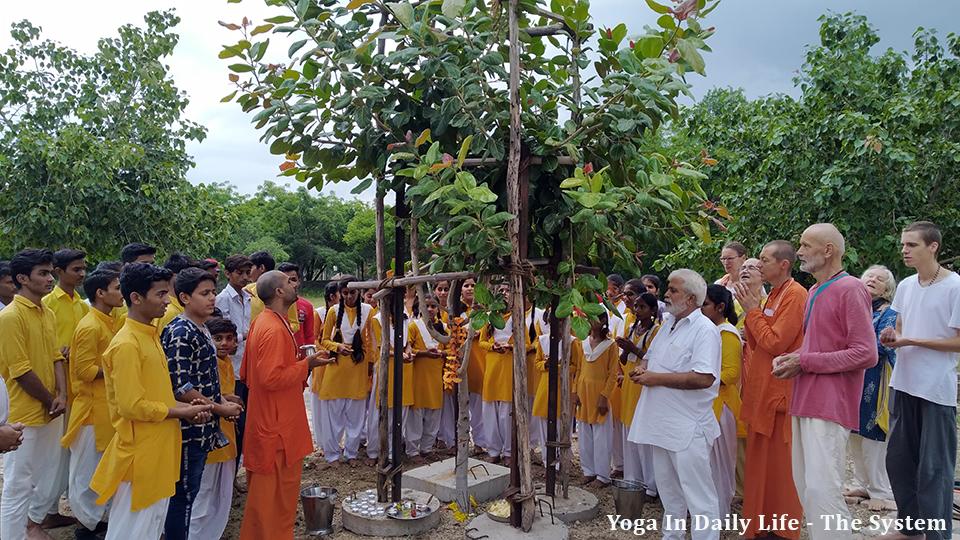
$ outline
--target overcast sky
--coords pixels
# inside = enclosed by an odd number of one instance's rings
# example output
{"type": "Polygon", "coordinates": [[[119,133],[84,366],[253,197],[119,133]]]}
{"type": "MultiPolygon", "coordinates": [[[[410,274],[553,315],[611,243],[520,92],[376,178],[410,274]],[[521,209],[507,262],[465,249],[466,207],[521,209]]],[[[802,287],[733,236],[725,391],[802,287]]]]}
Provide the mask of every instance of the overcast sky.
{"type": "MultiPolygon", "coordinates": [[[[86,53],[95,50],[97,38],[114,34],[117,27],[129,23],[142,25],[145,12],[173,7],[182,20],[176,30],[182,39],[168,64],[178,87],[189,95],[190,103],[185,115],[207,127],[209,136],[202,142],[187,146],[197,165],[187,175],[194,182],[230,182],[242,193],[253,193],[265,179],[292,185],[298,184],[276,176],[280,160],[258,141],[260,135],[236,103],[220,104],[220,98],[232,91],[227,78],[226,62],[216,58],[223,44],[236,42],[236,35],[216,24],[218,20],[238,22],[245,16],[257,21],[282,12],[281,8],[268,8],[262,0],[246,0],[239,4],[228,4],[223,0],[96,0],[84,1],[49,0],[41,2],[3,2],[0,19],[0,48],[10,45],[9,23],[25,18],[42,27],[43,35],[86,53]]],[[[778,92],[796,94],[791,81],[802,64],[805,46],[818,43],[818,17],[828,10],[863,13],[878,30],[882,39],[877,49],[907,50],[912,48],[914,30],[919,26],[937,29],[941,36],[960,30],[960,2],[946,0],[930,3],[878,0],[725,0],[708,18],[707,24],[717,26],[717,33],[708,41],[714,52],[706,55],[707,77],[692,76],[693,91],[698,97],[712,87],[742,87],[752,97],[778,92]]],[[[593,0],[593,15],[600,28],[626,22],[631,35],[642,31],[643,25],[653,25],[656,17],[642,0],[593,0]]],[[[271,41],[274,54],[283,54],[287,48],[274,37],[271,41]]],[[[333,186],[332,192],[349,197],[349,186],[333,186]]]]}

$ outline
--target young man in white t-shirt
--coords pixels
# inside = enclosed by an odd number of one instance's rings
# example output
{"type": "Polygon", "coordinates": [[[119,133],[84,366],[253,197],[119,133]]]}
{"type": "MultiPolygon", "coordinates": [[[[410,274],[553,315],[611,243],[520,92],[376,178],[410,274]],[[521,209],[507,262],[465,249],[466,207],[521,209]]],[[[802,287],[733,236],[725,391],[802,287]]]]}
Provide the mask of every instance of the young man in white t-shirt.
{"type": "Polygon", "coordinates": [[[908,225],[901,235],[902,253],[906,266],[916,269],[918,273],[905,279],[899,284],[892,305],[899,314],[895,330],[887,327],[879,338],[885,346],[897,348],[897,360],[890,383],[894,390],[886,464],[903,529],[886,537],[892,539],[926,536],[930,540],[943,540],[951,538],[953,491],[957,444],[956,425],[957,379],[956,367],[960,351],[960,276],[941,266],[936,259],[942,242],[942,234],[933,223],[922,221],[908,225]],[[911,521],[940,519],[946,530],[934,530],[928,526],[912,526],[911,521]]]}

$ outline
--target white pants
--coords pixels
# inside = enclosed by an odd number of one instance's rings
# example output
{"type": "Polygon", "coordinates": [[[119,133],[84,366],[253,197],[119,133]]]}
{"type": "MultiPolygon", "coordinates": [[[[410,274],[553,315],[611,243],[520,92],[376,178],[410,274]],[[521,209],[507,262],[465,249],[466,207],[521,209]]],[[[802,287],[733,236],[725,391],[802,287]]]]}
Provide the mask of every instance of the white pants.
{"type": "Polygon", "coordinates": [[[539,447],[543,445],[545,440],[537,427],[537,418],[532,416],[533,404],[534,397],[529,395],[528,406],[528,410],[531,414],[528,421],[529,439],[531,449],[539,447]]]}
{"type": "Polygon", "coordinates": [[[410,408],[407,418],[404,424],[406,432],[404,436],[406,443],[406,452],[408,456],[415,456],[432,452],[436,441],[440,426],[441,409],[410,408]]]}
{"type": "Polygon", "coordinates": [[[322,445],[326,462],[338,461],[342,453],[348,460],[357,458],[360,439],[364,426],[364,399],[334,399],[332,400],[321,400],[321,434],[323,438],[322,445]],[[344,439],[344,445],[341,450],[341,439],[344,439]]]}
{"type": "Polygon", "coordinates": [[[611,445],[611,469],[614,471],[624,471],[624,444],[625,438],[623,432],[623,423],[613,418],[612,413],[609,413],[607,422],[612,422],[611,445]]]}
{"type": "Polygon", "coordinates": [[[444,392],[443,397],[443,401],[438,438],[449,447],[453,447],[457,444],[456,435],[456,427],[457,419],[455,415],[455,403],[457,396],[452,392],[444,392]]]}
{"type": "Polygon", "coordinates": [[[732,500],[736,488],[737,432],[736,420],[731,410],[724,404],[719,421],[721,434],[713,443],[710,459],[713,479],[716,489],[719,503],[718,510],[721,517],[725,516],[729,513],[732,500]]]}
{"type": "Polygon", "coordinates": [[[848,444],[848,448],[853,460],[854,470],[854,483],[856,487],[866,490],[870,498],[890,501],[894,500],[886,466],[887,442],[874,440],[865,438],[855,433],[851,433],[848,444]]]}
{"type": "Polygon", "coordinates": [[[316,446],[321,448],[323,443],[322,430],[322,411],[321,402],[317,395],[310,390],[310,410],[312,418],[313,439],[316,446]]]}
{"type": "Polygon", "coordinates": [[[473,441],[475,445],[485,449],[488,445],[485,436],[483,421],[483,402],[480,394],[476,393],[469,393],[469,410],[470,424],[473,441]]]}
{"type": "Polygon", "coordinates": [[[491,457],[510,457],[512,440],[511,433],[511,423],[512,403],[503,401],[482,401],[482,409],[484,436],[486,443],[483,447],[491,457]]]}
{"type": "Polygon", "coordinates": [[[57,503],[62,491],[59,486],[61,456],[63,449],[59,443],[63,432],[63,414],[45,425],[24,427],[22,444],[18,449],[6,455],[4,461],[2,498],[0,498],[0,539],[20,539],[25,537],[28,518],[36,523],[42,522],[48,512],[57,503]]]}
{"type": "Polygon", "coordinates": [[[135,512],[131,511],[132,497],[132,488],[130,482],[121,482],[113,498],[109,516],[109,524],[105,540],[127,540],[131,539],[146,540],[155,540],[159,539],[164,529],[164,524],[169,503],[169,498],[164,498],[141,510],[135,512]]]}
{"type": "Polygon", "coordinates": [[[838,530],[836,516],[840,516],[849,523],[851,517],[842,495],[847,440],[849,436],[848,429],[837,423],[816,418],[792,417],[792,467],[794,480],[802,507],[809,523],[809,536],[811,540],[849,539],[853,536],[851,530],[838,530]],[[830,523],[824,517],[831,517],[830,523]]]}
{"type": "MultiPolygon", "coordinates": [[[[368,423],[369,428],[367,432],[367,444],[366,448],[367,456],[372,459],[376,459],[379,457],[380,447],[379,424],[379,410],[373,409],[373,414],[370,415],[372,426],[368,423]]],[[[387,435],[388,457],[392,456],[393,413],[393,409],[389,408],[387,415],[387,435]]],[[[405,432],[411,407],[406,406],[401,409],[401,423],[402,431],[405,432]]]]}
{"type": "Polygon", "coordinates": [[[102,521],[106,511],[106,506],[96,504],[99,495],[88,486],[103,454],[97,451],[94,426],[86,425],[81,428],[70,447],[69,475],[69,502],[74,515],[84,527],[92,531],[102,521]]]}
{"type": "Polygon", "coordinates": [[[236,467],[236,461],[231,459],[221,463],[207,463],[204,468],[199,490],[193,503],[188,537],[198,539],[216,539],[221,538],[229,520],[233,494],[233,483],[236,467]]]}
{"type": "Polygon", "coordinates": [[[645,486],[647,494],[651,496],[657,496],[657,486],[653,463],[653,446],[633,443],[627,439],[630,426],[623,425],[624,455],[624,463],[623,468],[624,480],[639,482],[645,486]]]}
{"type": "Polygon", "coordinates": [[[653,458],[658,490],[664,510],[664,515],[661,529],[664,540],[678,540],[685,537],[685,531],[678,528],[676,524],[683,521],[689,512],[693,519],[690,527],[692,540],[719,540],[719,530],[695,527],[697,516],[704,516],[709,524],[719,518],[717,497],[715,485],[710,478],[703,474],[710,466],[710,450],[713,443],[708,441],[703,434],[696,434],[686,450],[674,452],[658,447],[653,447],[653,458]]]}
{"type": "Polygon", "coordinates": [[[581,421],[577,422],[579,433],[578,443],[580,450],[580,460],[584,476],[593,476],[606,483],[610,482],[611,464],[611,449],[613,424],[609,416],[603,424],[592,424],[581,421]]]}
{"type": "MultiPolygon", "coordinates": [[[[547,462],[547,449],[546,444],[548,441],[548,419],[540,417],[533,417],[532,424],[536,429],[540,440],[539,449],[543,458],[544,466],[547,462]]],[[[563,450],[557,449],[556,467],[559,468],[560,458],[562,451],[563,450]]],[[[557,420],[557,429],[559,438],[560,425],[559,419],[557,420]]],[[[575,425],[577,421],[573,420],[572,424],[575,425]]],[[[571,427],[571,433],[574,431],[571,427]]]]}

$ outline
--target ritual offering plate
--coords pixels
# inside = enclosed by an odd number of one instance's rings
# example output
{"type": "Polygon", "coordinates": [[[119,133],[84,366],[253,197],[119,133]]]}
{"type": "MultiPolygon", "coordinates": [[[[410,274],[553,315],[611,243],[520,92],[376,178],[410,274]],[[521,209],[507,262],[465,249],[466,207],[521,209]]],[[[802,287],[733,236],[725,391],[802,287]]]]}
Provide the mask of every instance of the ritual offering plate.
{"type": "Polygon", "coordinates": [[[410,500],[404,500],[397,503],[391,504],[386,507],[386,514],[389,518],[401,520],[416,520],[424,518],[432,512],[431,508],[426,505],[418,504],[410,500]]]}
{"type": "Polygon", "coordinates": [[[492,502],[486,512],[489,518],[495,521],[503,523],[509,522],[510,514],[511,510],[509,502],[503,499],[492,502]]]}

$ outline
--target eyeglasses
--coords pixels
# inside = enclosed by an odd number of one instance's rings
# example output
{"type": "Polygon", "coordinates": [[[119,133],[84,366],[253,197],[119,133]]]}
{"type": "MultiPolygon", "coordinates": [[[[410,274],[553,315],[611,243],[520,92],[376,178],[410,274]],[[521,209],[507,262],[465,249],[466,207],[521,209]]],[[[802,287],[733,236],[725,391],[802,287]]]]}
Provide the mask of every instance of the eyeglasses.
{"type": "Polygon", "coordinates": [[[741,258],[737,256],[733,257],[720,257],[719,261],[720,260],[722,262],[727,262],[735,260],[739,258],[741,258]]]}

